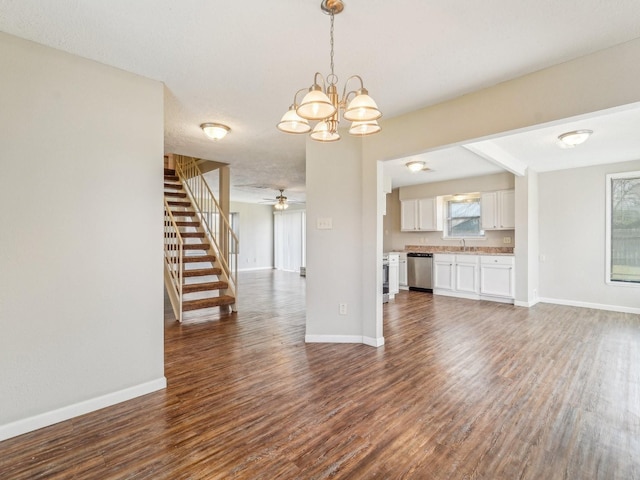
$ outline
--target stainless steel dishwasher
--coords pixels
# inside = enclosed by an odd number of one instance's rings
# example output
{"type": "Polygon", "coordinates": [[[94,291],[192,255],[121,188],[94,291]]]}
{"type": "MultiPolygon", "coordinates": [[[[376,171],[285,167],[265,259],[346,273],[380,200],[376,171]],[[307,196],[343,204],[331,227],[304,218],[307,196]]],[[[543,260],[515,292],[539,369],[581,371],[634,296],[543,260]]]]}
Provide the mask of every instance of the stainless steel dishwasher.
{"type": "Polygon", "coordinates": [[[433,266],[433,253],[407,253],[407,273],[409,290],[416,291],[431,292],[433,291],[432,280],[433,276],[432,272],[433,266]]]}

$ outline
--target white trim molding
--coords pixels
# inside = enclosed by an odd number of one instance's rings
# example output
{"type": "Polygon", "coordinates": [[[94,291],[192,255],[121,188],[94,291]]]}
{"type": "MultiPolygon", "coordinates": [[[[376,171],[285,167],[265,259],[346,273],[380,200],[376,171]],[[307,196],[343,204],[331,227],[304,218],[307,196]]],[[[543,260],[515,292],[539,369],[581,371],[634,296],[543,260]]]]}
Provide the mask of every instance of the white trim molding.
{"type": "Polygon", "coordinates": [[[305,335],[305,343],[350,343],[363,344],[375,347],[379,347],[384,345],[384,337],[377,338],[353,335],[305,335]]]}
{"type": "Polygon", "coordinates": [[[82,415],[145,395],[166,388],[167,383],[164,375],[163,377],[141,384],[94,398],[77,403],[0,426],[0,441],[4,440],[64,421],[82,415]]]}
{"type": "Polygon", "coordinates": [[[611,311],[623,313],[640,314],[640,308],[622,306],[602,304],[593,303],[578,301],[549,298],[539,298],[539,302],[577,307],[611,311]]]}

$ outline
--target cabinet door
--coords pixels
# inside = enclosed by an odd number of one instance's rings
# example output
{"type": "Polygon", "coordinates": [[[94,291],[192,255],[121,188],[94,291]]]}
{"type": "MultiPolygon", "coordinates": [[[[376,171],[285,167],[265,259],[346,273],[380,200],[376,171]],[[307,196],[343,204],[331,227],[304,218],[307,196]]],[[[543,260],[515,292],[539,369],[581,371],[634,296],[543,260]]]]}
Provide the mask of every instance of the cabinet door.
{"type": "Polygon", "coordinates": [[[481,228],[484,230],[492,230],[497,228],[497,197],[496,192],[488,192],[481,195],[481,228]]]}
{"type": "Polygon", "coordinates": [[[399,264],[389,264],[389,293],[392,295],[399,293],[399,264]]]}
{"type": "Polygon", "coordinates": [[[455,285],[454,280],[455,271],[454,268],[454,263],[452,260],[442,259],[438,259],[434,255],[434,283],[433,285],[434,289],[450,290],[454,290],[455,285]]]}
{"type": "Polygon", "coordinates": [[[416,230],[418,226],[417,223],[418,210],[417,212],[418,205],[417,200],[408,200],[404,201],[401,201],[401,231],[412,231],[416,230]]]}
{"type": "Polygon", "coordinates": [[[427,198],[418,200],[418,230],[436,230],[436,219],[435,198],[427,198]]]}
{"type": "Polygon", "coordinates": [[[400,256],[399,263],[399,285],[405,287],[408,285],[407,267],[407,263],[406,256],[404,258],[400,256]]]}
{"type": "Polygon", "coordinates": [[[515,229],[515,191],[510,190],[500,192],[500,227],[503,229],[515,229]]]}
{"type": "Polygon", "coordinates": [[[484,295],[496,296],[510,298],[514,298],[514,282],[513,267],[508,265],[500,265],[482,264],[481,267],[480,293],[484,295]]]}
{"type": "Polygon", "coordinates": [[[478,294],[480,290],[479,285],[479,257],[475,256],[456,256],[455,271],[455,287],[456,291],[478,294]]]}

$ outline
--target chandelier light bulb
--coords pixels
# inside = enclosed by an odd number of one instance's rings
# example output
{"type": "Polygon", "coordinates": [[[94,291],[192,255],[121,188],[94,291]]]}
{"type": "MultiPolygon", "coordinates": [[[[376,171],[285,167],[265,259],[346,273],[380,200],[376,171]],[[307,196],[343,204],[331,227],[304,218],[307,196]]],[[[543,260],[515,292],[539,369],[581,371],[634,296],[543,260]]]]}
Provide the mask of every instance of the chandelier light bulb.
{"type": "Polygon", "coordinates": [[[293,106],[283,115],[283,116],[280,122],[278,123],[277,128],[282,131],[286,133],[300,134],[301,133],[308,133],[311,129],[309,121],[299,116],[293,106]]]}
{"type": "Polygon", "coordinates": [[[332,132],[329,125],[326,121],[322,121],[317,124],[310,135],[313,140],[324,142],[332,142],[340,140],[340,135],[336,132],[332,132]]]}
{"type": "Polygon", "coordinates": [[[381,128],[375,120],[371,121],[362,122],[354,121],[351,126],[349,130],[349,134],[359,136],[364,136],[374,134],[380,132],[381,128]]]}

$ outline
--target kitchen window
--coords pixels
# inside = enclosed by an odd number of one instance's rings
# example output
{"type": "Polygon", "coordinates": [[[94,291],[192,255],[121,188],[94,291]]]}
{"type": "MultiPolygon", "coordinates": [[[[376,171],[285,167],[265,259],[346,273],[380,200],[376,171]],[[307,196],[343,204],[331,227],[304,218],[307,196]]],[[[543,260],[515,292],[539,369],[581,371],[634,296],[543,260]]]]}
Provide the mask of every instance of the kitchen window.
{"type": "Polygon", "coordinates": [[[484,237],[484,232],[481,228],[481,204],[479,196],[460,196],[456,195],[446,201],[446,210],[447,214],[446,223],[446,236],[458,238],[477,237],[484,237]]]}
{"type": "Polygon", "coordinates": [[[607,199],[606,222],[606,282],[610,284],[640,286],[640,171],[607,175],[606,195],[607,199]]]}

